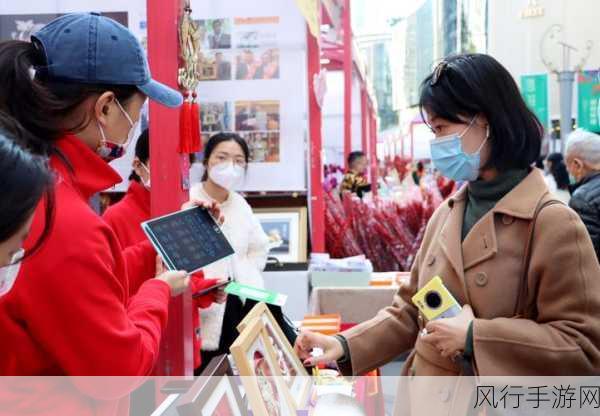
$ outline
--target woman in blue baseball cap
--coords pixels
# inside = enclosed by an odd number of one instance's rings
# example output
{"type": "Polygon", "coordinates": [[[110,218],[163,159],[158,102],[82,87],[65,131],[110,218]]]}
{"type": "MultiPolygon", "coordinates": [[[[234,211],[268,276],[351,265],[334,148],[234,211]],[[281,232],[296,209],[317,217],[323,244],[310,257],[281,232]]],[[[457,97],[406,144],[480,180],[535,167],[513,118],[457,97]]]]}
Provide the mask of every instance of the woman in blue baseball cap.
{"type": "MultiPolygon", "coordinates": [[[[138,41],[125,27],[110,19],[94,13],[68,14],[54,20],[33,36],[30,42],[12,41],[0,43],[0,110],[6,111],[37,138],[28,140],[27,147],[50,157],[50,164],[57,177],[55,220],[44,244],[23,263],[12,291],[0,301],[0,375],[149,375],[158,358],[161,335],[166,324],[169,298],[183,292],[189,280],[185,272],[166,272],[154,277],[158,267],[154,250],[148,241],[123,251],[112,229],[87,204],[91,196],[120,182],[121,178],[107,163],[122,155],[135,132],[146,97],[170,107],[177,107],[183,100],[178,92],[151,79],[145,55],[138,41]]],[[[31,233],[25,244],[26,251],[38,238],[47,223],[39,206],[34,215],[31,233]]],[[[218,207],[212,206],[213,214],[219,215],[218,207]]],[[[60,408],[60,396],[55,403],[60,408]]]]}

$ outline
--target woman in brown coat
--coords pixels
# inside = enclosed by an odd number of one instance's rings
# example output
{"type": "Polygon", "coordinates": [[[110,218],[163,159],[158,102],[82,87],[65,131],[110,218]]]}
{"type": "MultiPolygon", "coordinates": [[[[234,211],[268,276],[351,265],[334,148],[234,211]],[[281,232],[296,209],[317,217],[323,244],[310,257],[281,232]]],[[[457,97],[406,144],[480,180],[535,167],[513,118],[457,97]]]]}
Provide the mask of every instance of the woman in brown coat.
{"type": "MultiPolygon", "coordinates": [[[[529,168],[539,156],[544,129],[526,106],[513,79],[506,69],[489,55],[470,54],[446,58],[421,85],[420,107],[436,137],[431,143],[432,161],[445,177],[469,183],[438,209],[429,223],[408,284],[400,288],[392,306],[381,311],[376,317],[334,337],[304,332],[296,341],[296,350],[308,363],[337,361],[343,373],[357,375],[387,363],[403,353],[412,350],[403,368],[402,375],[557,376],[598,374],[600,369],[600,269],[590,238],[578,216],[570,209],[551,197],[540,170],[529,168]],[[434,276],[439,276],[463,308],[457,317],[425,322],[411,301],[412,296],[434,276]],[[309,353],[314,347],[323,348],[324,356],[310,359],[309,353]]],[[[413,403],[415,388],[407,381],[413,403]]],[[[439,400],[450,402],[448,393],[439,400]]]]}

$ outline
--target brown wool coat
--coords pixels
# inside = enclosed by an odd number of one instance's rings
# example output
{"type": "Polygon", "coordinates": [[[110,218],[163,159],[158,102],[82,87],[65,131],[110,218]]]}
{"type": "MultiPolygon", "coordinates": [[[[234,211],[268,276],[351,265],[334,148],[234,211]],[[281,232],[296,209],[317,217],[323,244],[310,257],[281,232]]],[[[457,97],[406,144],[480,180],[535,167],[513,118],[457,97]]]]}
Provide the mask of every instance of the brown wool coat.
{"type": "Polygon", "coordinates": [[[527,277],[528,293],[526,301],[535,312],[527,319],[516,316],[520,281],[524,275],[524,254],[531,223],[537,208],[552,198],[540,171],[535,169],[474,226],[462,243],[461,231],[467,196],[465,187],[437,210],[428,225],[424,240],[411,273],[410,283],[400,288],[392,305],[382,311],[374,318],[343,333],[348,341],[352,368],[342,368],[344,373],[356,375],[385,364],[404,352],[412,350],[401,375],[419,376],[462,375],[460,365],[441,356],[436,349],[420,341],[418,334],[424,324],[410,298],[433,277],[439,275],[459,303],[472,305],[475,316],[473,329],[475,373],[482,376],[545,376],[594,375],[600,373],[600,268],[589,235],[576,213],[562,204],[548,205],[541,210],[536,222],[527,277]]]}

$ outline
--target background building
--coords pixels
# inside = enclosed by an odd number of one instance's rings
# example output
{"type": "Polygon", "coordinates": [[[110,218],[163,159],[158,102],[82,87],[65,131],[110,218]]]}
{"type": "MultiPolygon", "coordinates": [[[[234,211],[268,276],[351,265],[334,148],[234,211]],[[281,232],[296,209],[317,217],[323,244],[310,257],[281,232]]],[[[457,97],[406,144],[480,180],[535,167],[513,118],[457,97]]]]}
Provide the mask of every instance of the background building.
{"type": "MultiPolygon", "coordinates": [[[[549,125],[556,125],[560,115],[559,87],[556,75],[552,74],[549,68],[560,70],[569,69],[597,70],[600,66],[600,24],[598,8],[600,3],[596,0],[506,0],[498,1],[489,1],[489,53],[508,68],[517,81],[524,75],[549,73],[548,79],[549,101],[549,125]],[[577,49],[570,52],[569,67],[565,68],[562,43],[577,49]]],[[[573,94],[572,116],[576,119],[578,111],[578,93],[576,85],[573,94]]]]}

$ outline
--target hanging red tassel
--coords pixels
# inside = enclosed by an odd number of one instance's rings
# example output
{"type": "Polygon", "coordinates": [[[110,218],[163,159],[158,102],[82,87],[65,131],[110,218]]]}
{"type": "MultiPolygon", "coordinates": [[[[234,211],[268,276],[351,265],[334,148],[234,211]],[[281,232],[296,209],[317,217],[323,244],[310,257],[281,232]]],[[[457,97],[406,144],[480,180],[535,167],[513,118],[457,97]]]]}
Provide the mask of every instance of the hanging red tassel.
{"type": "Polygon", "coordinates": [[[192,149],[191,153],[200,152],[202,149],[201,131],[200,112],[199,104],[196,101],[197,94],[193,91],[192,96],[193,97],[191,107],[191,141],[192,149]]]}
{"type": "Polygon", "coordinates": [[[188,100],[189,94],[184,92],[184,102],[181,108],[180,113],[180,132],[179,153],[183,154],[186,153],[191,153],[189,152],[191,141],[191,104],[188,100]]]}

